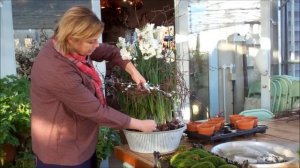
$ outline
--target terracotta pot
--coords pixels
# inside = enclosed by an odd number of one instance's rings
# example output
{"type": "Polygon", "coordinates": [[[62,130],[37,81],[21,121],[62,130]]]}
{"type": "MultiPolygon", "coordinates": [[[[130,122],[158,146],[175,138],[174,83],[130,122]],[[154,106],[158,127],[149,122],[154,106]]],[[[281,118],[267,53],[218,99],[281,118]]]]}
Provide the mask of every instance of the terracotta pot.
{"type": "Polygon", "coordinates": [[[222,127],[223,127],[225,122],[225,118],[223,117],[214,117],[209,119],[213,121],[218,121],[222,123],[221,126],[222,127]]]}
{"type": "Polygon", "coordinates": [[[219,131],[221,129],[222,123],[223,122],[219,121],[207,120],[209,121],[205,122],[205,124],[214,125],[215,127],[215,131],[219,131]]]}
{"type": "Polygon", "coordinates": [[[235,122],[238,120],[242,119],[244,116],[243,115],[235,114],[233,115],[228,116],[230,117],[230,123],[235,127],[236,127],[235,122]]]}
{"type": "Polygon", "coordinates": [[[197,126],[200,124],[202,124],[202,122],[196,122],[192,121],[188,123],[187,126],[187,130],[193,132],[197,132],[197,126]]]}
{"type": "Polygon", "coordinates": [[[248,130],[253,128],[254,124],[254,120],[252,119],[241,119],[236,121],[237,129],[242,130],[248,130]]]}
{"type": "Polygon", "coordinates": [[[258,123],[258,118],[255,116],[244,116],[243,120],[244,119],[253,119],[254,121],[254,127],[256,127],[258,123]]]}
{"type": "Polygon", "coordinates": [[[4,144],[3,147],[5,154],[4,163],[10,163],[14,161],[16,154],[16,147],[10,144],[4,144]]]}
{"type": "Polygon", "coordinates": [[[215,130],[215,126],[210,124],[201,124],[197,126],[197,130],[198,134],[206,135],[209,136],[213,135],[213,134],[215,130]]]}

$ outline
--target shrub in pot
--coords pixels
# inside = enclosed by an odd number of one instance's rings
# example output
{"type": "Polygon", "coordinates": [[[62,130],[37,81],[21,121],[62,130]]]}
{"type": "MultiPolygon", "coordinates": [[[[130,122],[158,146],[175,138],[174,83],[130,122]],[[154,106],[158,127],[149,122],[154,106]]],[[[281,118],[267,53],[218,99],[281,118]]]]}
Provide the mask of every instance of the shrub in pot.
{"type": "Polygon", "coordinates": [[[109,158],[113,152],[113,149],[115,145],[117,145],[121,144],[121,140],[118,131],[111,128],[103,127],[101,127],[99,133],[98,138],[98,142],[96,147],[96,151],[97,159],[99,162],[97,168],[101,163],[101,162],[109,158]]]}
{"type": "Polygon", "coordinates": [[[0,165],[3,165],[8,152],[3,149],[8,149],[6,145],[17,147],[24,144],[30,136],[30,115],[31,107],[30,109],[29,90],[29,81],[25,77],[7,76],[7,77],[0,79],[0,139],[0,152],[2,161],[0,165]]]}

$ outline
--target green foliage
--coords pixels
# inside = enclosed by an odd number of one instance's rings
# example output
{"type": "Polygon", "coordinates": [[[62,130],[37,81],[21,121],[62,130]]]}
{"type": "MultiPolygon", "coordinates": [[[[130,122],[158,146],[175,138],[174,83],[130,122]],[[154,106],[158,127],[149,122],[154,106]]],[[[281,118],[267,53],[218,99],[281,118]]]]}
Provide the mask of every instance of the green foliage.
{"type": "Polygon", "coordinates": [[[29,88],[29,81],[23,77],[19,78],[15,76],[7,76],[7,77],[0,79],[0,121],[1,119],[0,130],[1,134],[0,139],[0,144],[9,143],[15,145],[19,144],[14,140],[16,139],[9,136],[17,132],[25,132],[29,130],[30,126],[30,115],[31,107],[30,109],[29,88]]]}
{"type": "Polygon", "coordinates": [[[30,125],[30,111],[31,113],[29,94],[29,87],[30,83],[25,77],[7,76],[7,77],[0,79],[0,139],[0,153],[2,160],[5,155],[3,148],[3,144],[10,144],[14,146],[21,146],[24,142],[23,140],[29,137],[30,125]]]}
{"type": "Polygon", "coordinates": [[[239,168],[237,166],[230,164],[225,164],[218,167],[219,168],[239,168]]]}
{"type": "Polygon", "coordinates": [[[121,144],[121,140],[118,131],[110,128],[105,127],[101,127],[100,130],[98,137],[98,141],[96,149],[97,158],[99,161],[107,159],[112,154],[114,146],[119,145],[121,144]]]}
{"type": "Polygon", "coordinates": [[[31,168],[35,167],[35,157],[30,149],[30,151],[28,150],[24,150],[26,151],[21,151],[17,157],[15,166],[13,167],[18,168],[31,168]]]}
{"type": "MultiPolygon", "coordinates": [[[[162,93],[157,91],[151,91],[151,93],[143,93],[136,90],[132,90],[127,92],[122,92],[118,91],[116,92],[120,106],[122,111],[127,113],[129,116],[140,119],[147,119],[151,118],[156,120],[157,123],[162,124],[172,120],[173,116],[174,108],[174,104],[173,100],[180,95],[175,95],[171,98],[166,96],[162,93]]],[[[139,71],[151,84],[155,85],[159,85],[161,89],[168,93],[174,92],[175,94],[180,92],[175,93],[176,89],[177,77],[176,62],[170,63],[166,63],[166,61],[162,59],[157,59],[153,57],[146,61],[140,56],[133,62],[136,64],[139,71]]],[[[127,83],[131,81],[131,77],[126,74],[126,72],[119,72],[123,82],[127,83]]]]}
{"type": "MultiPolygon", "coordinates": [[[[3,167],[8,168],[34,168],[35,166],[35,157],[31,151],[27,150],[23,151],[20,151],[16,157],[15,162],[12,163],[8,163],[3,167]]],[[[0,166],[1,168],[1,164],[0,166]]]]}

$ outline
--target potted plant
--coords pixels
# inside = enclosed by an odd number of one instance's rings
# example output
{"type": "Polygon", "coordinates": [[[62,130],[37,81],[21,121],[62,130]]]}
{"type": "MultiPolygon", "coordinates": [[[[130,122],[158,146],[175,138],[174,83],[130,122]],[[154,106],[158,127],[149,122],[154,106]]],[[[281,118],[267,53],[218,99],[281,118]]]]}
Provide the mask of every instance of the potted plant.
{"type": "Polygon", "coordinates": [[[99,133],[98,138],[98,142],[96,147],[96,151],[97,159],[99,162],[97,167],[109,167],[109,165],[108,160],[111,155],[113,151],[114,146],[117,145],[121,144],[121,140],[118,131],[111,128],[103,127],[101,127],[99,133]]]}
{"type": "Polygon", "coordinates": [[[30,135],[30,111],[29,88],[29,81],[24,77],[19,78],[15,76],[7,76],[7,77],[0,79],[0,140],[0,155],[1,163],[0,165],[4,165],[5,162],[13,161],[15,157],[16,151],[16,147],[24,145],[27,140],[29,139],[30,135]]]}
{"type": "Polygon", "coordinates": [[[147,24],[143,29],[135,29],[132,38],[126,41],[124,38],[120,37],[117,45],[120,49],[121,54],[123,59],[132,61],[139,71],[149,83],[144,86],[150,90],[146,91],[140,91],[136,89],[135,84],[131,84],[131,77],[125,72],[115,69],[112,73],[111,77],[108,81],[108,89],[118,100],[121,110],[129,115],[129,116],[140,119],[154,119],[158,125],[158,131],[153,133],[157,137],[159,133],[165,136],[169,133],[172,136],[178,136],[179,140],[176,139],[173,146],[170,138],[166,140],[160,138],[162,136],[147,140],[143,139],[146,137],[140,137],[149,144],[141,145],[143,149],[137,149],[133,146],[140,144],[139,135],[144,136],[144,135],[148,136],[149,133],[134,132],[134,135],[129,135],[130,130],[124,130],[125,135],[131,149],[138,152],[150,153],[154,150],[158,150],[161,152],[168,152],[177,148],[183,131],[185,127],[184,126],[180,119],[180,114],[178,114],[178,108],[185,97],[187,89],[186,88],[182,76],[177,69],[176,59],[172,42],[172,38],[168,38],[166,43],[163,39],[167,28],[162,26],[154,28],[154,24],[147,24]],[[171,149],[159,148],[163,143],[167,147],[166,143],[172,145],[171,149]],[[135,138],[134,142],[130,142],[129,137],[135,138]],[[147,142],[154,142],[153,147],[147,142]],[[178,130],[179,130],[179,133],[173,133],[178,130]],[[168,132],[160,132],[162,131],[170,131],[168,132]]]}

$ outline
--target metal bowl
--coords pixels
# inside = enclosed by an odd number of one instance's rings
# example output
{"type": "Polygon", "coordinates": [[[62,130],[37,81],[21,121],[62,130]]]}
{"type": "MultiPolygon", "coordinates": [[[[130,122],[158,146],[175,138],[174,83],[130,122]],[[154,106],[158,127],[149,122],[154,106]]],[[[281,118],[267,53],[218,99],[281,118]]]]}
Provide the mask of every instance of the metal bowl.
{"type": "Polygon", "coordinates": [[[221,156],[241,163],[245,160],[248,160],[250,164],[249,164],[251,168],[299,168],[299,158],[296,153],[293,152],[289,149],[285,147],[275,144],[263,142],[241,141],[236,141],[234,142],[229,142],[220,144],[212,148],[211,152],[221,156]],[[266,156],[274,156],[277,163],[268,162],[262,163],[262,157],[265,161],[266,156]]]}

